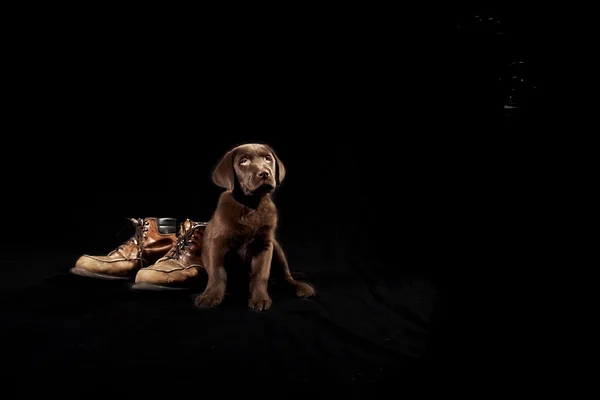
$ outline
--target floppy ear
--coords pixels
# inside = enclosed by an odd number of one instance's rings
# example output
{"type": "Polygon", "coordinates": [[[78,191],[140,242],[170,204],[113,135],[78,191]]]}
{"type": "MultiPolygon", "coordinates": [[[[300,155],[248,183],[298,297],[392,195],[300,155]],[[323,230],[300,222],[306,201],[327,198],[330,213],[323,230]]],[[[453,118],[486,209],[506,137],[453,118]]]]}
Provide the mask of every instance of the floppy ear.
{"type": "Polygon", "coordinates": [[[234,157],[235,153],[235,149],[234,149],[227,152],[222,158],[217,166],[213,172],[212,179],[213,183],[220,187],[230,190],[234,189],[234,176],[235,172],[233,166],[234,157]]]}
{"type": "Polygon", "coordinates": [[[279,185],[283,180],[286,174],[285,166],[284,165],[278,157],[273,149],[269,146],[267,146],[270,151],[273,155],[276,161],[276,184],[279,185]]]}

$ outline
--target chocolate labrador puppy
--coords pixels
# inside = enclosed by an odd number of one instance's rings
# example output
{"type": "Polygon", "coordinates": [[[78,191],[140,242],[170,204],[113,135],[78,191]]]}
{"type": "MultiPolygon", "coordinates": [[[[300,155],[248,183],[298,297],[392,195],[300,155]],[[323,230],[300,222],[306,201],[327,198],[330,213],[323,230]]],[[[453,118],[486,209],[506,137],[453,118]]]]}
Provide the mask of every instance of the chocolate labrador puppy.
{"type": "Polygon", "coordinates": [[[293,279],[283,250],[275,238],[275,232],[277,225],[277,209],[271,198],[271,194],[283,180],[286,174],[285,167],[271,148],[262,144],[245,144],[234,148],[223,156],[213,173],[212,179],[215,184],[227,190],[221,194],[215,211],[205,230],[202,259],[208,275],[207,285],[203,293],[196,298],[195,305],[213,307],[219,305],[224,297],[227,281],[224,263],[228,252],[235,252],[244,260],[250,263],[249,307],[256,310],[266,310],[270,308],[272,301],[267,291],[267,285],[270,274],[272,260],[274,256],[283,268],[283,277],[286,282],[294,287],[297,297],[315,296],[315,291],[310,285],[293,279]]]}

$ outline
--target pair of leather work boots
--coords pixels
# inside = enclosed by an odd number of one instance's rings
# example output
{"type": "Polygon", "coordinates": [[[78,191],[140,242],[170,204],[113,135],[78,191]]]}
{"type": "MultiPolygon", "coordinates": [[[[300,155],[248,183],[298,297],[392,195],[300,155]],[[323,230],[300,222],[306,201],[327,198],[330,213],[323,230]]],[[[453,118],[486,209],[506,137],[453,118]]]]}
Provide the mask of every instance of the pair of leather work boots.
{"type": "Polygon", "coordinates": [[[132,289],[151,290],[186,289],[194,286],[202,272],[203,267],[201,258],[203,235],[207,223],[201,222],[195,222],[187,219],[177,227],[175,218],[144,218],[142,219],[131,219],[136,229],[135,234],[119,247],[104,256],[82,255],[70,271],[75,274],[88,277],[113,280],[129,280],[136,279],[132,289]]]}

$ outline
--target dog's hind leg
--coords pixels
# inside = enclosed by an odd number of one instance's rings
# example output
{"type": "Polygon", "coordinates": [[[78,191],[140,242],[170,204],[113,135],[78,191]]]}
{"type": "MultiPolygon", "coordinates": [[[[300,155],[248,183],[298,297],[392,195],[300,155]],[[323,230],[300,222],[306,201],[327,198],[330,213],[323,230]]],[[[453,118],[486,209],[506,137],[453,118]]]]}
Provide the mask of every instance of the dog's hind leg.
{"type": "Polygon", "coordinates": [[[294,287],[297,297],[310,297],[315,295],[316,293],[315,289],[310,285],[306,283],[297,281],[292,277],[287,260],[284,252],[279,243],[275,240],[273,240],[273,257],[275,262],[279,264],[280,269],[279,273],[283,273],[283,277],[286,282],[294,287]]]}

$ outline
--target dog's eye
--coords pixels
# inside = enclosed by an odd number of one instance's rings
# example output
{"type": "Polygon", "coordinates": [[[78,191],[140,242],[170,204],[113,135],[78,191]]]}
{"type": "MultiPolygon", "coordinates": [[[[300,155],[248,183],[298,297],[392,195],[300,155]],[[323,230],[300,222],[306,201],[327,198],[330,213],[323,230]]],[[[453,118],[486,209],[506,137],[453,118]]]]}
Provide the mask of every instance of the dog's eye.
{"type": "Polygon", "coordinates": [[[271,162],[272,161],[272,157],[268,155],[265,157],[265,158],[267,162],[271,162]]]}
{"type": "Polygon", "coordinates": [[[240,161],[240,165],[245,165],[249,164],[250,160],[247,158],[242,158],[240,161]]]}

